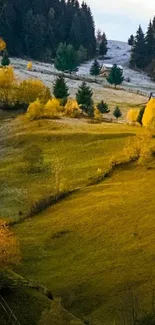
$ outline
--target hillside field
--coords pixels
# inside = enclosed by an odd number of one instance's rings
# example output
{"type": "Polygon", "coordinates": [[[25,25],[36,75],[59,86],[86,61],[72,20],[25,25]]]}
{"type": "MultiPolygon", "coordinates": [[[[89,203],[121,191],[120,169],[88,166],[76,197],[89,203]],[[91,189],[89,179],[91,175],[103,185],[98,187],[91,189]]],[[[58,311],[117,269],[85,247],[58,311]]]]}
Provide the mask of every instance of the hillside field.
{"type": "MultiPolygon", "coordinates": [[[[138,303],[137,309],[139,314],[151,310],[154,284],[154,204],[155,186],[154,173],[155,163],[153,158],[146,167],[135,164],[123,165],[115,169],[112,174],[101,182],[92,183],[108,170],[112,159],[122,159],[123,149],[128,139],[144,132],[143,128],[116,123],[109,123],[93,124],[86,120],[60,120],[56,121],[44,120],[30,122],[23,115],[14,119],[10,119],[1,124],[0,131],[1,136],[0,141],[1,152],[0,167],[0,214],[8,223],[17,222],[12,228],[20,242],[22,263],[13,270],[25,278],[45,286],[57,297],[61,297],[63,306],[72,313],[83,320],[87,320],[94,325],[121,323],[131,319],[131,294],[138,303]],[[79,190],[59,202],[28,218],[29,213],[33,211],[36,204],[59,191],[70,191],[75,189],[79,190]],[[38,158],[41,165],[37,166],[38,158]],[[128,309],[125,305],[128,300],[128,309]]],[[[15,300],[5,297],[22,324],[26,325],[24,304],[20,303],[20,310],[16,305],[21,296],[16,294],[16,289],[14,289],[15,300]]],[[[33,297],[28,299],[35,311],[31,316],[31,325],[36,325],[43,309],[40,298],[34,303],[33,297]]],[[[47,306],[50,302],[44,301],[43,305],[47,306]]]]}

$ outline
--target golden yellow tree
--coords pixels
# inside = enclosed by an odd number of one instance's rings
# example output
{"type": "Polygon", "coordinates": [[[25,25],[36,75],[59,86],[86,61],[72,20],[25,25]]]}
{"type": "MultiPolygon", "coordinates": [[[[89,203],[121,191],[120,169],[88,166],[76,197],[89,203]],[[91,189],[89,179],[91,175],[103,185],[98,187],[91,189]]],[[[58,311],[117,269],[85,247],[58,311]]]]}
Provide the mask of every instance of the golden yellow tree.
{"type": "Polygon", "coordinates": [[[31,71],[32,70],[32,66],[33,66],[31,61],[29,62],[28,62],[27,66],[27,70],[31,71]]]}
{"type": "Polygon", "coordinates": [[[142,123],[144,126],[148,126],[151,122],[152,119],[155,118],[155,98],[151,98],[146,107],[144,113],[142,121],[142,123]]]}
{"type": "Polygon", "coordinates": [[[135,109],[130,109],[127,113],[127,117],[126,118],[129,123],[136,123],[137,121],[138,116],[139,112],[139,110],[135,109]]]}
{"type": "Polygon", "coordinates": [[[39,118],[43,117],[43,114],[44,106],[40,101],[38,98],[37,100],[31,103],[28,108],[27,113],[27,117],[31,120],[39,119],[39,118]]]}
{"type": "Polygon", "coordinates": [[[14,93],[16,86],[16,80],[14,72],[14,69],[10,66],[6,67],[4,67],[0,69],[0,99],[4,104],[8,104],[13,101],[14,93]]]}
{"type": "Polygon", "coordinates": [[[6,49],[6,45],[5,41],[1,38],[0,39],[0,51],[4,51],[6,49]]]}
{"type": "Polygon", "coordinates": [[[44,117],[51,118],[56,118],[60,116],[60,112],[61,112],[63,108],[62,107],[60,104],[60,101],[58,99],[54,98],[52,99],[50,99],[46,104],[44,107],[44,117]]]}
{"type": "Polygon", "coordinates": [[[69,98],[65,106],[65,115],[72,117],[78,118],[78,116],[79,118],[82,112],[81,109],[80,109],[78,104],[76,100],[70,99],[69,98]]]}
{"type": "Polygon", "coordinates": [[[9,229],[4,221],[0,220],[0,270],[1,270],[9,266],[16,264],[20,261],[20,253],[19,246],[13,234],[9,229]]]}
{"type": "Polygon", "coordinates": [[[18,91],[19,93],[19,98],[20,102],[26,103],[29,104],[36,100],[37,98],[44,102],[45,103],[51,96],[49,88],[40,80],[38,79],[27,79],[29,80],[25,80],[20,83],[18,91]]]}

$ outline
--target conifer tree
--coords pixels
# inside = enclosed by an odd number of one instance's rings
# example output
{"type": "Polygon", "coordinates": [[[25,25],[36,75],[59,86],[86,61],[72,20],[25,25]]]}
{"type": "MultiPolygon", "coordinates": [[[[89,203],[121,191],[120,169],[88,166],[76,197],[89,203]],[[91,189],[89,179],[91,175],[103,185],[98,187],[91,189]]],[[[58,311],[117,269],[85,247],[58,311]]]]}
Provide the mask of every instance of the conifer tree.
{"type": "Polygon", "coordinates": [[[120,108],[117,106],[116,106],[113,113],[113,116],[117,118],[117,119],[122,116],[122,114],[120,108]]]}
{"type": "Polygon", "coordinates": [[[101,102],[97,104],[97,107],[99,111],[103,114],[109,113],[110,111],[108,107],[107,103],[106,103],[102,100],[101,102]]]}
{"type": "Polygon", "coordinates": [[[90,73],[91,75],[96,77],[96,75],[97,77],[100,73],[101,68],[99,62],[95,59],[90,69],[90,73]]]}
{"type": "Polygon", "coordinates": [[[84,62],[85,60],[86,62],[87,56],[87,51],[81,44],[77,52],[78,60],[79,64],[84,62]]]}
{"type": "Polygon", "coordinates": [[[116,89],[116,86],[122,84],[122,83],[124,79],[123,75],[123,71],[115,64],[114,64],[107,79],[107,81],[111,84],[115,85],[115,87],[116,89]]]}
{"type": "Polygon", "coordinates": [[[61,76],[58,77],[55,82],[53,86],[53,93],[55,97],[55,98],[59,99],[63,99],[66,100],[69,95],[69,90],[66,84],[65,78],[64,78],[62,74],[61,76]]]}
{"type": "Polygon", "coordinates": [[[142,121],[145,109],[145,107],[142,107],[139,112],[137,119],[137,122],[141,125],[142,125],[142,121]]]}
{"type": "Polygon", "coordinates": [[[56,55],[55,64],[55,68],[60,71],[65,71],[67,67],[67,63],[66,50],[66,44],[60,43],[57,50],[56,55]]]}
{"type": "Polygon", "coordinates": [[[128,45],[133,46],[134,42],[134,36],[132,34],[128,40],[128,45]]]}
{"type": "Polygon", "coordinates": [[[147,64],[149,64],[155,56],[155,35],[153,26],[151,21],[150,21],[147,32],[145,40],[146,42],[146,56],[147,64]]]}
{"type": "Polygon", "coordinates": [[[83,82],[79,88],[76,95],[76,99],[78,103],[81,107],[82,110],[90,116],[93,116],[93,110],[94,112],[93,105],[93,98],[92,100],[93,93],[90,87],[88,86],[87,86],[86,82],[83,82]]]}
{"type": "Polygon", "coordinates": [[[70,73],[74,71],[77,71],[78,70],[77,66],[78,68],[78,57],[77,53],[74,48],[70,43],[66,48],[66,71],[67,69],[70,73]]]}
{"type": "Polygon", "coordinates": [[[103,59],[104,57],[107,53],[108,49],[107,44],[108,44],[106,36],[105,32],[104,34],[103,32],[102,39],[99,49],[99,53],[102,57],[103,59]]]}
{"type": "Polygon", "coordinates": [[[132,48],[132,52],[131,57],[130,64],[132,68],[137,68],[144,69],[147,63],[146,54],[146,43],[144,34],[142,29],[140,25],[139,28],[138,28],[134,42],[134,44],[132,48]]]}
{"type": "Polygon", "coordinates": [[[9,59],[7,50],[5,49],[3,53],[2,60],[1,61],[1,65],[4,66],[8,66],[10,63],[10,59],[9,59]]]}

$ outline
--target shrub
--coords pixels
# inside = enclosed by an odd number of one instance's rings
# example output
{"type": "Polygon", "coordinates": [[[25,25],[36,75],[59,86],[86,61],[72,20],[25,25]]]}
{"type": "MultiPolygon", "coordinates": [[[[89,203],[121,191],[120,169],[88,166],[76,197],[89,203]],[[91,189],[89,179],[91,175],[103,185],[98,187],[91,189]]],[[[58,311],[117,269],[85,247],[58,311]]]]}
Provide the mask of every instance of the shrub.
{"type": "Polygon", "coordinates": [[[82,112],[76,100],[69,99],[66,104],[65,107],[65,115],[75,118],[79,118],[82,112]]]}
{"type": "Polygon", "coordinates": [[[29,104],[36,100],[37,98],[43,102],[47,102],[50,97],[51,97],[49,88],[45,86],[43,82],[41,80],[37,79],[29,79],[21,82],[18,88],[18,98],[19,102],[29,104]]]}
{"type": "Polygon", "coordinates": [[[101,113],[97,107],[95,107],[94,112],[94,118],[99,121],[102,121],[103,118],[101,113]]]}
{"type": "Polygon", "coordinates": [[[137,122],[138,114],[139,116],[139,111],[136,109],[130,109],[127,114],[127,117],[126,118],[128,122],[132,123],[136,123],[137,122]]]}
{"type": "Polygon", "coordinates": [[[139,163],[143,163],[149,160],[152,155],[152,151],[151,140],[152,137],[150,133],[148,132],[146,132],[142,135],[138,135],[133,138],[133,137],[128,140],[126,145],[124,149],[124,153],[127,158],[131,161],[136,161],[137,159],[139,163]]]}
{"type": "Polygon", "coordinates": [[[101,102],[97,104],[97,106],[98,110],[103,114],[111,112],[110,111],[107,104],[102,100],[101,101],[101,102]]]}
{"type": "Polygon", "coordinates": [[[50,100],[45,104],[43,111],[43,117],[50,118],[56,118],[60,117],[60,113],[62,110],[62,106],[60,105],[60,101],[58,99],[54,98],[50,100]]]}
{"type": "Polygon", "coordinates": [[[43,117],[43,112],[44,106],[40,101],[38,98],[37,100],[31,103],[28,108],[27,113],[27,117],[31,120],[39,119],[39,118],[43,117]]]}

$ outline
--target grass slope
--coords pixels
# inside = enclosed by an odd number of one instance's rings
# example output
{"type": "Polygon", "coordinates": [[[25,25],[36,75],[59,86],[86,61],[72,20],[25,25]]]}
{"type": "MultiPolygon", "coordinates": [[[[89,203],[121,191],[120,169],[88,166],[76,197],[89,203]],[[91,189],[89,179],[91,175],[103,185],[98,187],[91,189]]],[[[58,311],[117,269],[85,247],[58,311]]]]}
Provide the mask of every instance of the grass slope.
{"type": "Polygon", "coordinates": [[[59,190],[69,190],[86,185],[93,177],[97,176],[97,170],[100,169],[104,172],[108,168],[110,159],[117,153],[122,150],[127,137],[141,131],[140,128],[116,124],[99,124],[91,125],[86,122],[74,121],[70,123],[59,123],[47,120],[36,122],[29,122],[25,119],[20,118],[10,122],[5,123],[0,130],[1,137],[0,144],[1,151],[0,168],[0,192],[1,196],[0,205],[0,215],[9,221],[24,217],[30,211],[33,204],[43,198],[51,195],[59,190]],[[34,164],[34,168],[37,161],[36,147],[42,150],[44,161],[44,169],[40,172],[29,173],[26,163],[25,156],[31,160],[33,155],[34,164]]]}
{"type": "Polygon", "coordinates": [[[127,283],[136,290],[145,288],[141,297],[141,303],[147,298],[145,285],[149,283],[155,277],[154,264],[154,233],[155,229],[154,220],[154,203],[155,189],[154,170],[148,170],[138,167],[132,167],[127,169],[120,169],[110,178],[98,185],[90,187],[49,209],[35,218],[26,221],[16,227],[15,231],[21,242],[23,258],[23,262],[18,271],[26,276],[44,283],[57,295],[62,297],[65,304],[70,306],[71,310],[79,316],[85,315],[96,324],[108,323],[116,318],[119,307],[118,302],[119,294],[127,289],[127,283]]]}
{"type": "MultiPolygon", "coordinates": [[[[118,168],[112,176],[100,184],[84,188],[78,193],[74,194],[38,215],[15,226],[14,230],[21,243],[22,263],[16,270],[19,274],[45,285],[52,291],[54,295],[62,297],[64,305],[73,313],[82,319],[86,318],[91,320],[95,325],[107,324],[118,319],[120,307],[119,303],[120,295],[124,294],[128,284],[132,286],[134,290],[142,290],[141,301],[148,308],[149,303],[145,301],[146,286],[154,276],[154,197],[155,193],[154,166],[154,160],[150,169],[135,166],[118,168]]],[[[78,121],[67,123],[49,121],[29,122],[20,118],[1,127],[1,145],[2,153],[0,162],[1,192],[0,210],[2,216],[10,221],[18,217],[18,212],[22,210],[21,218],[27,213],[32,203],[54,191],[55,182],[52,166],[60,163],[59,174],[61,181],[65,179],[66,188],[84,187],[97,173],[97,169],[101,168],[103,172],[108,168],[111,157],[120,154],[127,138],[143,130],[134,127],[116,124],[105,124],[93,125],[78,121]],[[34,144],[41,147],[48,170],[31,174],[27,171],[23,157],[25,150],[34,144]]]]}

